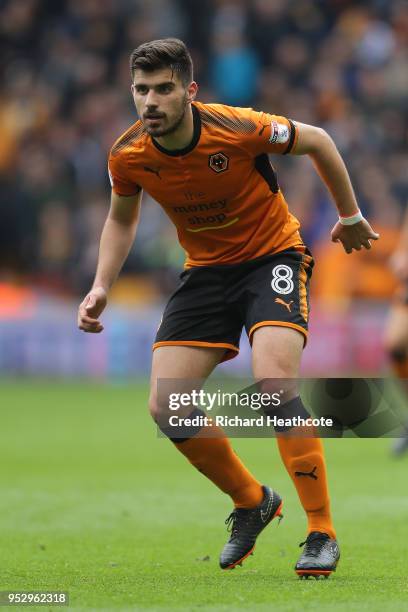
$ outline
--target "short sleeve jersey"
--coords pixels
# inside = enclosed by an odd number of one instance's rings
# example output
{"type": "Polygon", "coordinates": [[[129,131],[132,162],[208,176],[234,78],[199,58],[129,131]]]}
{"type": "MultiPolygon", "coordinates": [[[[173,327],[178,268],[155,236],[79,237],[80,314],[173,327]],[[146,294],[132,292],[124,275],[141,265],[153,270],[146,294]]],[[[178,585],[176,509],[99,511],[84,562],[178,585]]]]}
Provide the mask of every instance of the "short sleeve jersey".
{"type": "Polygon", "coordinates": [[[291,151],[297,141],[297,128],[292,121],[284,117],[257,112],[252,109],[194,102],[192,106],[194,122],[194,134],[192,142],[185,149],[174,151],[166,150],[146,132],[142,123],[138,121],[119,138],[111,149],[109,160],[109,173],[113,190],[116,194],[126,196],[133,195],[144,189],[160,204],[176,227],[180,243],[186,252],[186,267],[238,263],[291,248],[302,248],[303,243],[299,233],[299,222],[289,211],[268,154],[285,154],[291,151]]]}

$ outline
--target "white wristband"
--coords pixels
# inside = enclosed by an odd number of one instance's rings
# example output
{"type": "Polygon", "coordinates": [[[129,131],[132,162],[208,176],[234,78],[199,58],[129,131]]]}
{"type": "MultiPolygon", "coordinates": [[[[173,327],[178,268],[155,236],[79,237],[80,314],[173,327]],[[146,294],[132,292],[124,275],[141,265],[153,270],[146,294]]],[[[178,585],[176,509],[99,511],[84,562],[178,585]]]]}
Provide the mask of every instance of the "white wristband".
{"type": "Polygon", "coordinates": [[[350,216],[346,216],[346,217],[339,216],[339,220],[342,225],[353,225],[363,220],[364,218],[360,210],[358,212],[350,216]]]}

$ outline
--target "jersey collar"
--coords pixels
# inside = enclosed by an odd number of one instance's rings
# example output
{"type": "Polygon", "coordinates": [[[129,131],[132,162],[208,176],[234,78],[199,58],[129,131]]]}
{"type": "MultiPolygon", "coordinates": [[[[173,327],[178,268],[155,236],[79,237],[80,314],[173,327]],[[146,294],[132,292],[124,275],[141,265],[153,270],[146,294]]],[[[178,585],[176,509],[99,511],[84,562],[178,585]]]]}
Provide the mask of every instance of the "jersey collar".
{"type": "Polygon", "coordinates": [[[176,156],[183,156],[191,152],[197,145],[201,135],[201,122],[200,113],[193,103],[192,105],[193,121],[193,137],[189,145],[188,145],[182,149],[169,150],[163,147],[152,137],[151,139],[155,147],[161,152],[167,155],[175,157],[176,156]]]}

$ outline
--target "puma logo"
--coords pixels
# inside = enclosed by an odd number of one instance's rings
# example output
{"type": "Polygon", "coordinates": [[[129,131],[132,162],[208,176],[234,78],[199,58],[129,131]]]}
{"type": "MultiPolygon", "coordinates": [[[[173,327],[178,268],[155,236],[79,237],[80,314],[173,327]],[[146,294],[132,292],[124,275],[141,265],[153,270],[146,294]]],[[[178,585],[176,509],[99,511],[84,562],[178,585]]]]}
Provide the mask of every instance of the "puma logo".
{"type": "Polygon", "coordinates": [[[304,476],[304,477],[308,476],[313,479],[317,481],[318,477],[315,473],[315,471],[317,468],[317,466],[316,466],[309,472],[295,471],[295,476],[301,477],[304,476]]]}
{"type": "Polygon", "coordinates": [[[280,298],[276,298],[275,301],[275,303],[281,304],[287,308],[289,312],[293,312],[291,310],[291,305],[293,304],[293,300],[292,300],[288,303],[284,301],[284,300],[280,298]]]}
{"type": "Polygon", "coordinates": [[[160,167],[156,168],[156,169],[145,166],[144,165],[144,170],[153,174],[155,174],[161,181],[162,177],[160,175],[161,168],[160,167]]]}

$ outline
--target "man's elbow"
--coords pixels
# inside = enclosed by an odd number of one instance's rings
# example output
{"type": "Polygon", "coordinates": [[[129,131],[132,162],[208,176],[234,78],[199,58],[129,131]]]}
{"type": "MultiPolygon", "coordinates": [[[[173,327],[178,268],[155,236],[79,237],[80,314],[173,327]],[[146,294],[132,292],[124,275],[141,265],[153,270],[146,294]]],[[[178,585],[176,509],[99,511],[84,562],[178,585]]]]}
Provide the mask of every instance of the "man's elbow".
{"type": "Polygon", "coordinates": [[[323,128],[319,127],[315,127],[313,134],[308,143],[308,150],[304,152],[306,152],[312,156],[318,155],[321,153],[325,153],[328,149],[333,147],[334,143],[330,135],[323,128]]]}
{"type": "Polygon", "coordinates": [[[294,153],[300,155],[308,154],[313,156],[323,150],[327,149],[327,147],[333,146],[333,142],[330,136],[323,128],[304,124],[298,124],[299,130],[299,135],[297,144],[294,153]]]}

